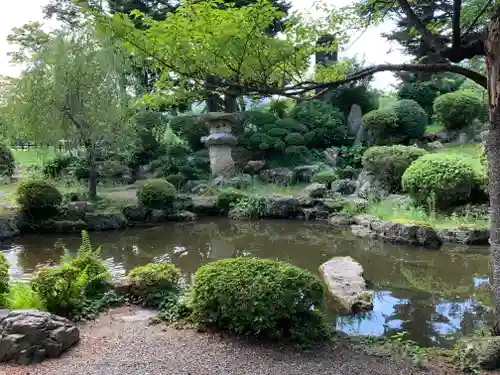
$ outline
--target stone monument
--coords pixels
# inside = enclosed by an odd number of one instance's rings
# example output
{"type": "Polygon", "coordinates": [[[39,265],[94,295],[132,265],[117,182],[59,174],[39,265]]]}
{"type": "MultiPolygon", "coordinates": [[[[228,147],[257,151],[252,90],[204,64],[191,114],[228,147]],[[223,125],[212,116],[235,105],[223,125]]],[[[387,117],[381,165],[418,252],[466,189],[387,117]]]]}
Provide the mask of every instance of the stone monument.
{"type": "Polygon", "coordinates": [[[200,122],[205,123],[209,128],[209,135],[201,139],[209,149],[209,154],[211,171],[214,178],[221,176],[226,177],[231,175],[234,170],[234,162],[232,156],[232,148],[237,144],[237,139],[231,133],[231,129],[239,120],[238,115],[234,113],[210,112],[201,116],[200,122]]]}

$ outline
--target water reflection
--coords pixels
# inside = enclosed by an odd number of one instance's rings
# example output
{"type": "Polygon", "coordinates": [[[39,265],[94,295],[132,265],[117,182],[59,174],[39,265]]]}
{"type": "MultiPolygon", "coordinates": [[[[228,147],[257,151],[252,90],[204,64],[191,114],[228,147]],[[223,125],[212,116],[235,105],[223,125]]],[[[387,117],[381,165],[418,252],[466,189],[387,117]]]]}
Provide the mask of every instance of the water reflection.
{"type": "MultiPolygon", "coordinates": [[[[122,232],[91,233],[93,244],[100,244],[102,257],[115,275],[122,275],[135,266],[161,260],[172,262],[180,268],[186,278],[190,278],[199,266],[216,259],[245,255],[285,260],[316,273],[319,265],[333,256],[340,255],[350,255],[360,262],[365,270],[365,276],[375,291],[374,311],[361,317],[336,317],[334,304],[330,306],[332,323],[339,329],[350,334],[391,335],[403,329],[409,333],[409,338],[423,345],[433,345],[449,346],[458,336],[470,333],[489,320],[489,310],[486,306],[491,304],[488,291],[489,254],[487,249],[448,248],[444,251],[429,251],[357,239],[347,234],[334,232],[327,225],[289,221],[235,222],[224,220],[196,223],[183,223],[166,225],[145,229],[133,229],[122,232]]],[[[11,267],[12,278],[28,278],[37,264],[58,261],[65,251],[73,251],[79,246],[79,235],[45,236],[25,236],[2,246],[11,267]]]]}

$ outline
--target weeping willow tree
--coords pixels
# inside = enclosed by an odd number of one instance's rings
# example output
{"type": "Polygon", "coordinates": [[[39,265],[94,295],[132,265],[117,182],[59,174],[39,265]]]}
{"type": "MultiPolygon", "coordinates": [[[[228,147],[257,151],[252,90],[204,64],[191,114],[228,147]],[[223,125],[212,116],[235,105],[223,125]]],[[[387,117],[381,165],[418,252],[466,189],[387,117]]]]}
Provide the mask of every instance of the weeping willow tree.
{"type": "Polygon", "coordinates": [[[47,145],[54,145],[63,140],[70,141],[84,151],[89,172],[88,187],[89,198],[95,200],[97,196],[97,161],[98,155],[127,142],[129,132],[128,107],[132,99],[129,88],[126,59],[118,48],[97,38],[95,33],[88,28],[77,32],[60,32],[34,56],[12,91],[7,105],[10,115],[11,129],[17,138],[22,137],[47,145]]]}

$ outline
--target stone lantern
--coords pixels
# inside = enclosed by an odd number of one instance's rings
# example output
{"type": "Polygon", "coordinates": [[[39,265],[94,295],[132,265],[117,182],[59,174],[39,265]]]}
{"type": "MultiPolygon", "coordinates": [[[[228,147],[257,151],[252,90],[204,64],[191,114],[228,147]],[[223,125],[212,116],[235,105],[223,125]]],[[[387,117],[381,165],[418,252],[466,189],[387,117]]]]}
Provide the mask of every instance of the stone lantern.
{"type": "Polygon", "coordinates": [[[210,166],[213,178],[221,176],[226,177],[231,175],[234,170],[234,163],[231,152],[233,147],[237,144],[237,139],[231,133],[232,126],[238,122],[239,118],[237,114],[218,112],[210,112],[201,116],[200,122],[205,123],[209,128],[209,135],[201,139],[209,149],[210,166]]]}

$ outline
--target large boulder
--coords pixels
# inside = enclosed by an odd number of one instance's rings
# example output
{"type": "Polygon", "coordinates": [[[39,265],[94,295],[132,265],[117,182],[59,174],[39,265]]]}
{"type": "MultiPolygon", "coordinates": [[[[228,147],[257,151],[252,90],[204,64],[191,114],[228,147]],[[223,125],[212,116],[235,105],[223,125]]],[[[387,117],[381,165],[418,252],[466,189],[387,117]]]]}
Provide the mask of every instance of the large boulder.
{"type": "Polygon", "coordinates": [[[350,195],[355,193],[357,186],[357,185],[356,181],[349,179],[340,179],[342,180],[337,180],[331,183],[331,191],[334,193],[338,193],[342,195],[350,195]]]}
{"type": "Polygon", "coordinates": [[[305,196],[307,196],[311,198],[322,198],[326,195],[326,191],[327,191],[326,187],[324,184],[316,183],[312,183],[305,188],[304,191],[305,196]]]}
{"type": "Polygon", "coordinates": [[[57,358],[66,350],[78,343],[80,337],[78,328],[71,322],[64,318],[45,312],[34,310],[18,310],[14,311],[6,310],[0,310],[0,362],[11,362],[21,364],[26,364],[40,362],[47,358],[57,358]]]}
{"type": "Polygon", "coordinates": [[[89,230],[94,231],[105,231],[112,230],[121,229],[126,227],[128,223],[126,218],[122,212],[116,212],[112,211],[110,212],[102,212],[86,213],[84,219],[87,224],[89,230]]]}
{"type": "Polygon", "coordinates": [[[244,170],[245,173],[248,173],[253,175],[258,173],[264,168],[266,164],[266,160],[251,160],[245,165],[244,170]]]}
{"type": "Polygon", "coordinates": [[[4,239],[8,239],[20,235],[20,231],[16,224],[15,218],[11,217],[6,217],[8,218],[1,219],[0,222],[0,240],[4,239]]]}
{"type": "Polygon", "coordinates": [[[260,171],[260,179],[265,183],[277,184],[284,185],[290,185],[293,181],[293,171],[288,168],[271,168],[273,169],[268,169],[260,171]]]}
{"type": "Polygon", "coordinates": [[[460,362],[459,365],[466,370],[474,369],[478,371],[478,368],[491,371],[500,369],[500,337],[496,336],[495,337],[489,336],[483,337],[474,336],[470,337],[465,337],[457,342],[454,347],[454,351],[460,362]]]}
{"type": "Polygon", "coordinates": [[[442,238],[444,242],[450,243],[454,243],[468,245],[488,245],[490,236],[490,230],[486,228],[481,229],[469,228],[455,228],[453,229],[442,229],[438,231],[438,235],[442,238]]]}
{"type": "Polygon", "coordinates": [[[293,180],[296,182],[310,183],[314,174],[323,170],[322,166],[318,164],[314,164],[312,165],[307,165],[295,167],[293,170],[293,180]]]}
{"type": "Polygon", "coordinates": [[[200,216],[215,216],[220,214],[220,209],[217,205],[217,196],[193,196],[191,202],[190,206],[184,208],[200,216]]]}
{"type": "Polygon", "coordinates": [[[219,176],[212,180],[212,184],[216,187],[221,189],[225,188],[229,188],[244,189],[252,184],[252,176],[248,174],[243,174],[235,176],[229,178],[223,176],[219,176]]]}
{"type": "Polygon", "coordinates": [[[285,219],[290,218],[295,218],[298,214],[299,206],[296,198],[292,196],[268,196],[266,198],[265,211],[263,216],[269,218],[281,218],[285,219]]]}
{"type": "Polygon", "coordinates": [[[359,197],[365,199],[380,199],[388,195],[389,193],[385,187],[378,181],[376,176],[368,172],[363,170],[359,175],[356,184],[357,184],[357,188],[356,192],[359,197]]]}
{"type": "Polygon", "coordinates": [[[364,311],[368,311],[373,309],[373,292],[367,290],[365,279],[363,277],[363,269],[361,265],[348,256],[344,257],[335,257],[324,263],[319,268],[320,272],[327,287],[331,295],[349,312],[356,313],[364,311]]]}

